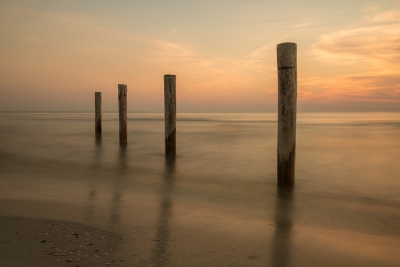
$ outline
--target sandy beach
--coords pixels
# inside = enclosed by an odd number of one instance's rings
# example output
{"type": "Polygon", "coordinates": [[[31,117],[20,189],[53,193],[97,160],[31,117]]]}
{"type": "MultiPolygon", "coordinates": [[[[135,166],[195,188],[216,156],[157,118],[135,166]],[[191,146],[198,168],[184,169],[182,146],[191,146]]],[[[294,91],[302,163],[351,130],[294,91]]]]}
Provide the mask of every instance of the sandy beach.
{"type": "Polygon", "coordinates": [[[279,226],[271,222],[260,229],[250,222],[232,222],[216,214],[209,217],[187,218],[190,223],[194,218],[199,223],[188,226],[171,227],[166,221],[155,227],[151,225],[135,224],[127,230],[117,228],[105,230],[102,224],[95,226],[83,216],[77,217],[70,221],[64,221],[65,218],[79,214],[79,207],[66,205],[50,204],[28,201],[0,199],[3,212],[0,222],[0,260],[3,266],[15,267],[24,266],[147,266],[397,266],[400,261],[398,250],[400,244],[399,240],[364,234],[351,231],[343,231],[302,227],[292,227],[284,222],[279,226]],[[26,218],[15,215],[23,213],[30,215],[26,218]],[[50,218],[61,218],[56,220],[50,218]]]}
{"type": "Polygon", "coordinates": [[[275,151],[275,129],[270,122],[238,122],[220,119],[195,126],[202,120],[183,122],[180,140],[181,150],[175,161],[166,161],[163,153],[163,143],[153,141],[163,139],[163,131],[156,131],[158,121],[142,119],[137,121],[148,131],[135,131],[129,138],[134,141],[125,148],[118,147],[111,127],[106,130],[100,143],[94,139],[89,118],[75,124],[76,114],[71,120],[71,125],[64,128],[69,115],[60,123],[53,114],[48,120],[39,116],[41,127],[23,128],[32,120],[30,116],[25,123],[2,120],[3,128],[15,131],[0,133],[5,141],[0,150],[0,266],[12,267],[99,266],[192,266],[247,266],[300,267],[304,266],[351,267],[400,266],[400,220],[396,161],[399,151],[393,144],[398,140],[398,127],[372,125],[367,135],[364,126],[309,126],[300,129],[306,134],[300,135],[298,180],[293,191],[279,191],[276,185],[275,154],[264,151],[275,151]],[[376,154],[362,158],[369,149],[385,148],[380,162],[376,164],[376,154]],[[237,124],[245,124],[248,131],[231,133],[237,124]],[[323,133],[327,138],[316,143],[312,132],[323,133]],[[75,129],[72,125],[88,125],[88,132],[75,129]],[[205,139],[199,139],[196,133],[204,128],[205,139]],[[371,143],[365,148],[365,140],[359,140],[360,133],[371,143]],[[335,139],[348,141],[338,147],[335,139]],[[375,177],[384,177],[384,182],[375,177]]]}
{"type": "Polygon", "coordinates": [[[85,225],[75,223],[45,220],[40,220],[17,217],[1,217],[0,220],[2,240],[0,246],[1,248],[0,255],[3,266],[100,266],[109,265],[124,266],[123,257],[117,247],[127,243],[125,238],[115,233],[104,231],[85,225]]]}

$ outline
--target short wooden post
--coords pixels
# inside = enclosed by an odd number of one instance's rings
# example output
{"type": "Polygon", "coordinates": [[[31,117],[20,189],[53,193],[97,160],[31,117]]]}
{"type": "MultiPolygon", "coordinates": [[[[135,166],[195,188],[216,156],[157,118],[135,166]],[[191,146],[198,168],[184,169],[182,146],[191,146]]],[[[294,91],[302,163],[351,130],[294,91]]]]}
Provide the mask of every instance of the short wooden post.
{"type": "Polygon", "coordinates": [[[101,101],[101,92],[95,92],[95,130],[96,134],[101,134],[102,130],[102,118],[101,101]]]}
{"type": "Polygon", "coordinates": [[[118,90],[119,110],[119,138],[120,144],[127,144],[127,85],[123,84],[118,84],[118,90]]]}
{"type": "Polygon", "coordinates": [[[278,83],[278,138],[277,165],[278,186],[294,186],[295,180],[295,162],[296,140],[296,119],[297,97],[297,45],[294,43],[282,43],[277,46],[278,83]]]}
{"type": "Polygon", "coordinates": [[[166,157],[176,157],[176,75],[166,74],[168,75],[164,75],[164,100],[165,122],[165,153],[166,157]]]}

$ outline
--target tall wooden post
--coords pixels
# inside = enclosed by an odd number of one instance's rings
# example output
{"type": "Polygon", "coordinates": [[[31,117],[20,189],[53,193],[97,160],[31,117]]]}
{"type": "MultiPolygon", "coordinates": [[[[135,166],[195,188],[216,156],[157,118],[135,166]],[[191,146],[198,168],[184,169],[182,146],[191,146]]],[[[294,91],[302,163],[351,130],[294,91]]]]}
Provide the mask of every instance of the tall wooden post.
{"type": "Polygon", "coordinates": [[[95,133],[97,134],[101,134],[102,130],[102,118],[101,99],[101,92],[95,92],[95,133]]]}
{"type": "Polygon", "coordinates": [[[277,46],[278,83],[278,138],[277,165],[278,187],[289,186],[294,186],[295,180],[295,162],[296,140],[296,120],[297,98],[297,45],[294,43],[282,43],[277,46]]]}
{"type": "Polygon", "coordinates": [[[164,75],[164,100],[165,122],[165,153],[166,157],[176,157],[176,75],[172,75],[166,74],[168,75],[164,75]]]}
{"type": "Polygon", "coordinates": [[[119,138],[120,144],[127,144],[127,85],[123,84],[118,84],[118,90],[119,110],[119,138]]]}

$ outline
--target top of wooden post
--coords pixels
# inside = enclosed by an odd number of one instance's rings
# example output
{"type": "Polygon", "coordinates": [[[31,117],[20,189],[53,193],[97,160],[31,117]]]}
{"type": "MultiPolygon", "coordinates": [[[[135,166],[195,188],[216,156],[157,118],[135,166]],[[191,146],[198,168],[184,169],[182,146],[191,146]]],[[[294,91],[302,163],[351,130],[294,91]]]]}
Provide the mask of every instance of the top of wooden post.
{"type": "Polygon", "coordinates": [[[165,74],[164,77],[176,77],[176,75],[172,74],[165,74]]]}
{"type": "Polygon", "coordinates": [[[122,95],[127,96],[125,95],[127,92],[127,85],[125,84],[118,84],[118,94],[120,95],[124,94],[122,95]]]}
{"type": "Polygon", "coordinates": [[[278,44],[277,46],[277,50],[292,49],[297,49],[297,44],[295,43],[290,42],[286,42],[284,43],[278,44]]]}

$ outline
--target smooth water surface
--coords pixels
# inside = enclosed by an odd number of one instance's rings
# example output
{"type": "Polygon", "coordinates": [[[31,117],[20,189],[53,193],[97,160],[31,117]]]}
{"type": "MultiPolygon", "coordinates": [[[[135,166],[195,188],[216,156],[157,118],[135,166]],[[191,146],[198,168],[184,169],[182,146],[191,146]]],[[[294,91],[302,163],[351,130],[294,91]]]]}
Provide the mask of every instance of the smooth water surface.
{"type": "Polygon", "coordinates": [[[132,236],[137,241],[126,248],[128,253],[139,250],[131,259],[145,266],[390,266],[400,266],[400,163],[400,113],[310,113],[298,114],[296,160],[296,187],[291,191],[277,191],[276,184],[277,114],[177,114],[177,157],[175,161],[166,161],[164,155],[164,114],[128,114],[128,145],[120,148],[118,140],[118,114],[103,113],[103,135],[97,139],[94,133],[94,113],[1,113],[0,118],[0,198],[13,206],[1,214],[80,222],[132,236]],[[139,234],[135,231],[144,228],[139,234]]]}

